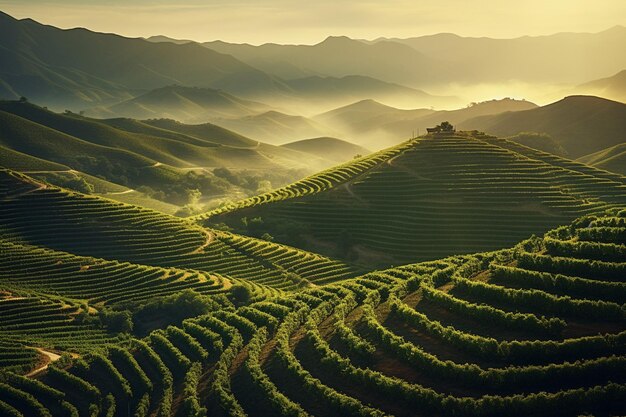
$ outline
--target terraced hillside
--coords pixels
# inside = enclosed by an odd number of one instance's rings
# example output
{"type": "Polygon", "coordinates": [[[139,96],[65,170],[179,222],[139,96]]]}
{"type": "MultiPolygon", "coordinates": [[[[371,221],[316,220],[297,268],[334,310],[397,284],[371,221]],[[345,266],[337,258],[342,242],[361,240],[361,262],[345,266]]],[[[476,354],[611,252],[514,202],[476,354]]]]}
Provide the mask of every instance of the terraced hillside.
{"type": "Polygon", "coordinates": [[[226,223],[242,234],[251,232],[242,225],[242,219],[261,218],[256,233],[269,233],[278,241],[371,267],[381,267],[507,247],[534,233],[539,234],[584,214],[600,211],[612,206],[626,203],[626,177],[538,151],[513,142],[477,133],[462,132],[454,135],[426,136],[328,170],[267,194],[254,197],[194,218],[206,224],[226,223]]]}
{"type": "Polygon", "coordinates": [[[431,416],[621,415],[626,411],[626,323],[625,318],[626,210],[613,210],[604,214],[582,217],[569,226],[556,228],[541,238],[532,237],[507,250],[447,258],[370,273],[362,277],[191,318],[125,344],[57,362],[31,379],[4,371],[0,385],[0,411],[5,416],[120,416],[124,415],[149,416],[431,416]]]}
{"type": "MultiPolygon", "coordinates": [[[[150,210],[97,197],[79,194],[38,182],[24,175],[5,170],[0,170],[0,231],[3,241],[19,245],[31,245],[81,256],[158,267],[196,270],[243,280],[275,290],[293,290],[304,286],[330,282],[355,275],[355,271],[346,265],[322,256],[265,241],[241,237],[227,232],[205,229],[187,221],[150,210]]],[[[100,261],[84,261],[88,264],[100,261]]],[[[61,258],[60,253],[52,257],[61,258]]]]}

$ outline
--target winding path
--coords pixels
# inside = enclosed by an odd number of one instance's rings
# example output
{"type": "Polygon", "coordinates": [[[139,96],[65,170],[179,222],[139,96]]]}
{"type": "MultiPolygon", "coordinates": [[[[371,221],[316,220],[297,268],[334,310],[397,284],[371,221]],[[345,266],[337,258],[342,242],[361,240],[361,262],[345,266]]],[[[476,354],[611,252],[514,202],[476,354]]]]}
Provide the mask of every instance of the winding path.
{"type": "Polygon", "coordinates": [[[47,369],[51,363],[56,361],[61,358],[61,355],[50,351],[45,350],[41,348],[35,348],[38,352],[46,357],[46,362],[42,365],[36,368],[24,376],[28,377],[32,377],[47,369]]]}

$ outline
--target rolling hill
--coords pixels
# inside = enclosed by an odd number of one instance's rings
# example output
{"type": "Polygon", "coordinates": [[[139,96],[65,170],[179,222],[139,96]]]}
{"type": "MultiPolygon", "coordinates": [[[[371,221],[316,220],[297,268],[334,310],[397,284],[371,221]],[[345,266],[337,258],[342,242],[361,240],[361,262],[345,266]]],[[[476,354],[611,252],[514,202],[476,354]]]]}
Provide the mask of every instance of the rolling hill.
{"type": "Polygon", "coordinates": [[[626,176],[626,143],[622,143],[612,147],[578,158],[577,161],[602,169],[619,173],[626,176]]]}
{"type": "Polygon", "coordinates": [[[183,122],[205,122],[217,118],[235,118],[254,114],[269,110],[268,106],[261,103],[241,99],[225,92],[208,88],[197,88],[174,85],[156,89],[123,102],[104,108],[96,108],[87,110],[84,114],[101,118],[122,117],[140,119],[170,118],[183,122]]]}
{"type": "Polygon", "coordinates": [[[455,135],[418,138],[368,156],[325,171],[275,191],[220,208],[194,218],[208,224],[224,222],[242,233],[247,231],[240,226],[242,217],[262,219],[262,228],[257,233],[267,232],[279,241],[372,267],[381,267],[419,260],[429,260],[456,254],[492,250],[509,245],[533,233],[541,233],[580,215],[624,203],[625,177],[528,148],[513,142],[488,136],[462,133],[455,135]]]}
{"type": "Polygon", "coordinates": [[[140,207],[112,201],[98,196],[91,196],[73,192],[39,182],[25,175],[8,170],[0,171],[2,207],[0,211],[0,227],[4,240],[22,245],[30,245],[73,254],[79,256],[144,265],[198,270],[228,276],[278,290],[290,290],[306,284],[306,279],[331,281],[353,273],[351,268],[326,258],[269,242],[238,236],[227,232],[202,228],[185,220],[140,207]],[[289,280],[287,272],[294,274],[289,280]],[[328,268],[332,264],[337,268],[328,268]]]}
{"type": "Polygon", "coordinates": [[[492,115],[510,111],[516,111],[536,108],[536,104],[523,100],[508,99],[492,100],[479,103],[473,103],[466,107],[455,110],[447,110],[417,109],[409,110],[399,109],[371,100],[365,100],[317,115],[313,119],[340,131],[354,142],[373,149],[379,149],[396,144],[406,138],[426,132],[426,128],[434,126],[444,121],[448,121],[453,124],[457,124],[474,117],[482,115],[492,115]]]}
{"type": "Polygon", "coordinates": [[[623,54],[608,54],[603,51],[619,51],[626,40],[626,28],[621,25],[598,33],[560,33],[544,36],[527,36],[511,39],[475,38],[446,33],[410,38],[379,38],[373,41],[351,39],[344,36],[330,37],[315,45],[289,45],[267,44],[257,46],[216,41],[203,44],[211,49],[234,56],[238,59],[271,74],[275,74],[286,79],[302,78],[308,76],[328,76],[363,75],[416,88],[427,89],[432,86],[456,83],[463,85],[481,83],[509,83],[513,80],[529,83],[547,83],[552,84],[569,83],[574,85],[626,69],[626,61],[623,54]]]}
{"type": "Polygon", "coordinates": [[[591,81],[580,85],[575,88],[575,90],[578,94],[593,95],[602,97],[621,102],[626,102],[626,70],[623,70],[612,76],[591,81]]]}
{"type": "MultiPolygon", "coordinates": [[[[624,413],[626,362],[624,358],[624,284],[621,280],[626,253],[619,237],[624,235],[624,210],[580,218],[572,224],[520,242],[514,249],[417,263],[368,274],[335,284],[209,312],[121,343],[100,328],[65,327],[109,348],[98,350],[70,339],[65,348],[81,352],[81,358],[50,365],[47,369],[35,368],[34,379],[8,372],[0,385],[2,411],[8,415],[50,414],[59,415],[132,410],[148,415],[172,416],[197,414],[251,416],[416,415],[471,416],[577,415],[583,412],[598,415],[618,415],[624,413]]],[[[57,339],[44,317],[65,317],[73,312],[68,307],[27,297],[2,299],[2,353],[26,370],[34,368],[37,356],[49,352],[23,346],[34,341],[46,348],[57,339]],[[30,317],[19,319],[22,310],[31,311],[30,317]],[[23,329],[29,326],[36,331],[26,336],[23,329]]],[[[55,276],[74,284],[80,281],[66,273],[55,276]]],[[[98,292],[107,298],[109,286],[98,292]]]]}
{"type": "Polygon", "coordinates": [[[435,112],[434,110],[424,109],[405,110],[386,105],[371,99],[366,99],[317,115],[314,119],[326,124],[332,125],[344,129],[356,132],[361,133],[376,129],[379,126],[389,123],[404,120],[413,120],[435,112]]]}
{"type": "MultiPolygon", "coordinates": [[[[13,158],[3,154],[2,166],[18,170],[25,167],[26,171],[57,184],[71,188],[78,176],[112,198],[132,202],[141,202],[135,198],[141,196],[132,189],[140,188],[149,196],[176,206],[163,206],[148,198],[142,203],[172,213],[175,207],[184,205],[187,197],[185,189],[198,189],[203,195],[202,202],[206,203],[229,194],[240,195],[255,193],[258,187],[254,182],[269,180],[275,184],[286,183],[316,170],[333,165],[333,160],[255,141],[214,125],[185,125],[168,120],[154,120],[143,122],[131,119],[98,120],[71,113],[59,114],[26,102],[0,101],[0,146],[12,152],[13,158]],[[218,178],[213,171],[217,168],[228,168],[234,173],[247,171],[248,185],[231,173],[218,178]],[[107,186],[97,187],[102,180],[109,181],[107,186]]],[[[85,193],[85,187],[77,188],[85,193]]]]}
{"type": "Polygon", "coordinates": [[[328,137],[321,137],[317,138],[306,139],[281,145],[283,147],[319,156],[324,158],[331,159],[339,163],[347,161],[358,155],[363,156],[371,153],[369,150],[362,147],[340,139],[328,137]]]}
{"type": "Polygon", "coordinates": [[[626,104],[591,96],[569,96],[557,102],[535,109],[474,118],[459,123],[459,127],[465,129],[477,129],[491,134],[507,136],[523,132],[541,132],[549,134],[561,144],[571,158],[575,158],[598,151],[626,141],[626,104]]]}
{"type": "Polygon", "coordinates": [[[258,114],[239,118],[225,119],[216,119],[212,121],[214,123],[225,128],[249,137],[253,137],[270,144],[278,145],[304,139],[313,137],[333,135],[338,132],[316,121],[303,116],[287,114],[276,111],[269,111],[258,114]]]}

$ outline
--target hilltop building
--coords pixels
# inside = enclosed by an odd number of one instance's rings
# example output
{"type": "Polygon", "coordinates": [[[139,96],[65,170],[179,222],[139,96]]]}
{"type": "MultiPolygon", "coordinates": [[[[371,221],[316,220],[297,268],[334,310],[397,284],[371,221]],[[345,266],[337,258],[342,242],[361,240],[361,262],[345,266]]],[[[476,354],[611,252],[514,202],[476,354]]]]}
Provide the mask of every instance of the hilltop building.
{"type": "Polygon", "coordinates": [[[427,128],[427,133],[429,134],[446,133],[452,133],[456,132],[453,125],[446,121],[445,121],[433,128],[427,128]]]}

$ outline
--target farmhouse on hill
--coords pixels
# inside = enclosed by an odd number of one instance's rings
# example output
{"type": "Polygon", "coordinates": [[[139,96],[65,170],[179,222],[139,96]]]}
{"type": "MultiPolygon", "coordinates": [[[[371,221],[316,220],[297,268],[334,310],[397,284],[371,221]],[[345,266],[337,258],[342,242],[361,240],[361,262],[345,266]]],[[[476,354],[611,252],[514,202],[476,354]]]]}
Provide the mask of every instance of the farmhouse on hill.
{"type": "Polygon", "coordinates": [[[454,133],[455,131],[454,126],[448,122],[446,121],[445,121],[433,128],[427,128],[427,133],[429,134],[442,133],[454,133]]]}

